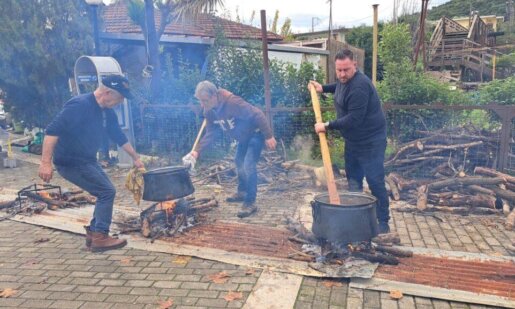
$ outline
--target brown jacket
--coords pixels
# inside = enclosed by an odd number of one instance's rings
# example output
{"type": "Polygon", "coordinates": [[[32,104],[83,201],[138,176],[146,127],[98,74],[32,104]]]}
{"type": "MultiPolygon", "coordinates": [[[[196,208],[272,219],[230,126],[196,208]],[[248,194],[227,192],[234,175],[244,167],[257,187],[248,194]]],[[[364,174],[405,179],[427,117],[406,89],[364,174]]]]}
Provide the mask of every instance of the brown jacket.
{"type": "Polygon", "coordinates": [[[204,113],[207,122],[206,129],[206,133],[200,141],[195,150],[200,154],[215,138],[217,134],[224,132],[239,142],[244,141],[250,138],[254,132],[260,131],[266,139],[273,137],[271,129],[263,112],[258,108],[252,105],[241,98],[224,89],[219,89],[217,94],[219,103],[218,107],[204,113]]]}

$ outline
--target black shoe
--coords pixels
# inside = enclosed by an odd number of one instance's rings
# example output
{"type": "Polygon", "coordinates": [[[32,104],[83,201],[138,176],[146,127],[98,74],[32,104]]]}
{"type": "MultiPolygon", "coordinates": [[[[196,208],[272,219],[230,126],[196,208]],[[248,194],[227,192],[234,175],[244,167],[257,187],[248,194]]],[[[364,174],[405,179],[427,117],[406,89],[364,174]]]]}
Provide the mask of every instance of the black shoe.
{"type": "Polygon", "coordinates": [[[250,203],[249,202],[245,202],[242,206],[242,210],[239,211],[237,215],[239,218],[243,218],[247,217],[251,215],[257,211],[257,207],[254,202],[250,203]]]}
{"type": "Polygon", "coordinates": [[[238,192],[233,195],[226,198],[226,202],[243,202],[246,196],[246,193],[244,192],[238,192]]]}
{"type": "Polygon", "coordinates": [[[386,234],[390,232],[390,228],[389,227],[388,222],[379,221],[378,226],[378,233],[381,234],[386,234]]]}

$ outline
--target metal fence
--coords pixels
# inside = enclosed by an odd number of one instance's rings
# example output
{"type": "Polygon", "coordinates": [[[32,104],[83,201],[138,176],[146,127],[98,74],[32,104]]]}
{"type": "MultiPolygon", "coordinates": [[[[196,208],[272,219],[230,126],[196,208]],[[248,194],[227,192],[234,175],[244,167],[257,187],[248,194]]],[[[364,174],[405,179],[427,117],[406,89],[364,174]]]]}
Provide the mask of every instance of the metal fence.
{"type": "MultiPolygon", "coordinates": [[[[406,105],[384,104],[387,121],[389,143],[386,162],[392,159],[399,149],[419,139],[427,145],[426,149],[403,153],[394,164],[386,164],[389,169],[404,173],[414,173],[422,177],[435,172],[440,163],[445,163],[452,168],[461,169],[468,171],[479,165],[491,167],[513,173],[515,169],[515,108],[511,106],[492,104],[479,106],[434,104],[430,105],[406,105]],[[428,158],[421,159],[426,153],[428,158]]],[[[135,114],[135,132],[137,147],[143,153],[179,158],[190,150],[202,122],[200,110],[197,105],[142,105],[135,114]]],[[[318,139],[314,133],[313,127],[315,120],[311,107],[286,108],[274,107],[267,116],[272,122],[275,136],[279,143],[280,150],[291,159],[301,158],[307,160],[316,159],[319,154],[317,144],[318,139]]],[[[223,155],[230,148],[231,142],[228,138],[221,138],[209,149],[208,156],[223,155]]],[[[343,143],[336,132],[329,138],[334,159],[341,164],[343,143]]],[[[334,118],[334,109],[324,108],[324,119],[334,118]]]]}

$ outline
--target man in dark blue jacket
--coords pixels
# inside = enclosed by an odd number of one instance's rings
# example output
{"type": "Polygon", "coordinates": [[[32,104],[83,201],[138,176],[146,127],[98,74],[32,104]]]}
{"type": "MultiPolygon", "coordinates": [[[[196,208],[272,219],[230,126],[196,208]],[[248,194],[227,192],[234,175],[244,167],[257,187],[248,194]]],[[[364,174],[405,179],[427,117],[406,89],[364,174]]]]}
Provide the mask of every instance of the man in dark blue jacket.
{"type": "Polygon", "coordinates": [[[350,191],[363,191],[363,180],[365,176],[372,194],[378,199],[377,210],[377,216],[379,223],[379,233],[389,233],[389,201],[384,181],[385,175],[383,162],[386,148],[386,121],[377,92],[369,78],[357,70],[353,54],[350,50],[342,50],[335,55],[335,69],[337,77],[337,83],[322,86],[314,80],[310,82],[318,92],[334,93],[334,103],[337,114],[337,119],[330,122],[316,124],[314,129],[317,133],[329,130],[339,130],[345,141],[345,169],[350,191]]]}
{"type": "Polygon", "coordinates": [[[90,225],[86,229],[86,246],[95,252],[119,248],[126,246],[126,240],[114,238],[108,235],[112,218],[113,204],[116,192],[115,188],[97,161],[96,154],[101,145],[105,133],[132,157],[135,166],[140,168],[144,167],[137,154],[119,127],[117,116],[112,108],[123,102],[124,98],[132,98],[127,79],[120,75],[109,75],[102,78],[102,83],[94,92],[76,96],[65,103],[62,110],[46,128],[46,134],[43,143],[42,159],[39,170],[39,176],[46,182],[50,181],[53,173],[52,160],[58,173],[67,180],[88,192],[97,198],[94,213],[90,225]]]}

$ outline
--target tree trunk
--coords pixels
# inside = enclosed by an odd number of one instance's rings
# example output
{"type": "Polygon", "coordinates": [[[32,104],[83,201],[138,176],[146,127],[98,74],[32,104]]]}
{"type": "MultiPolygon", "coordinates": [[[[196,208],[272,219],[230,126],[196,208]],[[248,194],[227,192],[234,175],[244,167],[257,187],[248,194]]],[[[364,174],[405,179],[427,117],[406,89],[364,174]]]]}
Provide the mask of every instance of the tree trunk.
{"type": "Polygon", "coordinates": [[[154,9],[154,5],[153,0],[145,0],[145,18],[147,33],[147,42],[148,64],[152,66],[153,70],[151,80],[151,99],[155,99],[158,95],[160,89],[161,79],[161,71],[159,55],[159,39],[157,36],[155,22],[154,9]]]}

